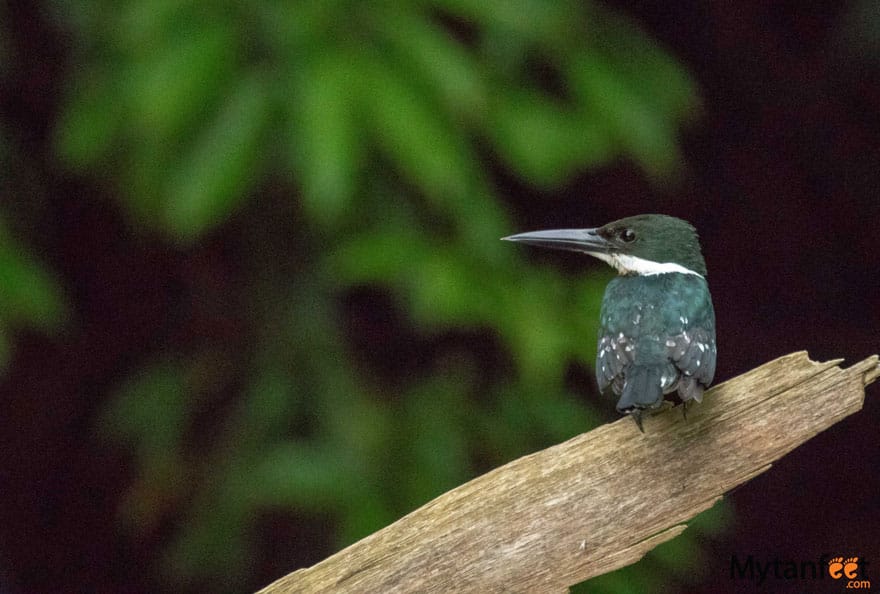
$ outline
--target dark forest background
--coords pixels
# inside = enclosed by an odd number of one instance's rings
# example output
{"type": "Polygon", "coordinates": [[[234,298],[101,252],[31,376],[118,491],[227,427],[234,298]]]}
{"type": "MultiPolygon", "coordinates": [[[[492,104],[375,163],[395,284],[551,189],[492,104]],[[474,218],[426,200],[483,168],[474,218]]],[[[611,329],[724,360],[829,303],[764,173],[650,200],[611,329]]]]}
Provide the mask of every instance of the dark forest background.
{"type": "MultiPolygon", "coordinates": [[[[690,220],[701,233],[718,320],[718,382],[785,353],[806,349],[814,359],[859,360],[880,350],[880,237],[880,5],[876,2],[612,2],[451,0],[280,2],[47,0],[0,3],[0,592],[236,592],[256,589],[298,567],[308,566],[482,472],[616,418],[612,401],[597,395],[592,371],[599,300],[612,271],[576,255],[524,249],[497,241],[504,235],[533,229],[595,226],[626,215],[658,211],[690,220]]],[[[684,534],[626,569],[579,586],[578,592],[758,592],[755,583],[731,579],[730,557],[803,561],[834,555],[863,557],[874,585],[880,583],[880,403],[872,386],[863,411],[810,441],[696,520],[684,534]]],[[[829,591],[826,582],[779,580],[763,585],[775,592],[829,591]]]]}

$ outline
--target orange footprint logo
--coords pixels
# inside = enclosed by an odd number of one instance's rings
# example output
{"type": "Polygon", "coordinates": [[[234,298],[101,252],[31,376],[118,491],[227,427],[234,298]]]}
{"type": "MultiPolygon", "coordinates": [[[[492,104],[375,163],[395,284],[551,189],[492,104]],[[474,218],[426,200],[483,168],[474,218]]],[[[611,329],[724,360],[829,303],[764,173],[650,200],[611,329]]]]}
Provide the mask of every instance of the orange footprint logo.
{"type": "Polygon", "coordinates": [[[844,576],[849,579],[853,579],[857,576],[858,562],[858,557],[849,557],[845,559],[841,556],[832,558],[828,563],[828,572],[831,577],[835,579],[839,579],[844,576]]]}

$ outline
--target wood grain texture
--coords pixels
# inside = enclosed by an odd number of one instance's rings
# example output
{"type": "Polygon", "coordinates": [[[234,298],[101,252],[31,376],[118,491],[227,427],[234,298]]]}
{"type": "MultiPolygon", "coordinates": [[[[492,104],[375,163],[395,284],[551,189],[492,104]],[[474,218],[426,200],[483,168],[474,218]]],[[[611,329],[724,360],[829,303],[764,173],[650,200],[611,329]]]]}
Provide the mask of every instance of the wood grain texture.
{"type": "Polygon", "coordinates": [[[769,469],[771,464],[799,445],[862,407],[865,386],[880,376],[877,355],[842,370],[838,360],[821,363],[811,361],[805,352],[797,352],[770,362],[711,389],[702,404],[690,408],[686,421],[677,407],[645,418],[643,435],[629,418],[607,424],[560,444],[510,462],[440,496],[396,522],[311,567],[296,571],[264,588],[260,593],[467,592],[567,592],[568,586],[635,562],[653,547],[682,533],[688,520],[714,504],[728,490],[769,469]]]}

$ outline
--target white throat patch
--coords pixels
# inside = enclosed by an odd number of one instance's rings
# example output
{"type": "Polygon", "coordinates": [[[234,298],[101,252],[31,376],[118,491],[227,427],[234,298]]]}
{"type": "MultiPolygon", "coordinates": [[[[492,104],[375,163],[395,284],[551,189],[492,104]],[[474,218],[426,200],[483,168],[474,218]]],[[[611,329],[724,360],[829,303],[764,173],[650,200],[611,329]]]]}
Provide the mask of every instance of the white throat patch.
{"type": "Polygon", "coordinates": [[[604,261],[613,267],[621,274],[634,274],[644,276],[648,276],[674,272],[695,275],[703,279],[702,275],[679,264],[669,262],[665,263],[661,263],[624,254],[616,254],[612,255],[601,253],[590,253],[592,255],[604,261]]]}

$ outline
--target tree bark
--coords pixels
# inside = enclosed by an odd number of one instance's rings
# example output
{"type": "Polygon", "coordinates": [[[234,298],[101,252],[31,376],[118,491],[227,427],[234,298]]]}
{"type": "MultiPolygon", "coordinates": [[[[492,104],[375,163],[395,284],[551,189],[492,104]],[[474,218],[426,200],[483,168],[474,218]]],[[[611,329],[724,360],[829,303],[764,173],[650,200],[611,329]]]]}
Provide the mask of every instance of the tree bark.
{"type": "Polygon", "coordinates": [[[862,408],[865,387],[880,375],[876,354],[845,370],[837,366],[841,359],[817,364],[803,351],[770,362],[707,391],[703,404],[690,407],[686,421],[677,407],[645,418],[643,435],[629,418],[607,424],[560,444],[513,461],[440,496],[396,522],[311,567],[297,570],[259,591],[266,594],[326,592],[340,593],[465,592],[567,592],[568,586],[633,563],[654,547],[682,533],[688,520],[713,505],[727,491],[769,469],[772,463],[820,432],[862,408]]]}

